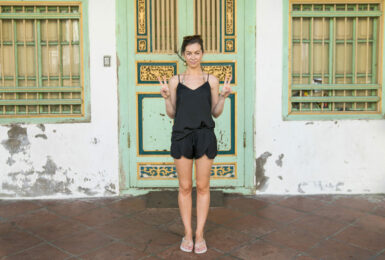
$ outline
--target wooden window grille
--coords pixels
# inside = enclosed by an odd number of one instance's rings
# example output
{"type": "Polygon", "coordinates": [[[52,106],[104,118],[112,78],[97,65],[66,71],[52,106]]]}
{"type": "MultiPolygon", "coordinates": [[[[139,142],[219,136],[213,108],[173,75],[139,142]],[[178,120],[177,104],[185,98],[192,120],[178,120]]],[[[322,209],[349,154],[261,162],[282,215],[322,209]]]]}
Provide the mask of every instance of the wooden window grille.
{"type": "Polygon", "coordinates": [[[151,48],[152,52],[157,53],[174,53],[177,49],[177,0],[150,0],[152,8],[150,8],[151,26],[151,48]]]}
{"type": "Polygon", "coordinates": [[[382,29],[381,21],[382,13],[382,4],[378,3],[359,3],[331,4],[301,4],[291,3],[290,7],[291,31],[289,35],[291,47],[289,53],[290,57],[289,80],[289,112],[302,114],[309,113],[335,114],[360,113],[379,113],[381,109],[381,87],[380,80],[382,76],[378,68],[382,56],[381,52],[382,44],[380,33],[382,29]]]}
{"type": "Polygon", "coordinates": [[[81,12],[79,4],[54,5],[32,4],[25,3],[21,5],[0,3],[0,117],[14,116],[19,117],[28,116],[63,116],[67,115],[74,116],[82,116],[84,107],[83,102],[83,93],[81,41],[81,12]]]}
{"type": "Polygon", "coordinates": [[[195,33],[201,35],[205,45],[205,52],[210,53],[217,53],[221,52],[220,47],[221,35],[221,24],[223,24],[222,20],[221,13],[223,13],[221,0],[195,0],[195,33]]]}

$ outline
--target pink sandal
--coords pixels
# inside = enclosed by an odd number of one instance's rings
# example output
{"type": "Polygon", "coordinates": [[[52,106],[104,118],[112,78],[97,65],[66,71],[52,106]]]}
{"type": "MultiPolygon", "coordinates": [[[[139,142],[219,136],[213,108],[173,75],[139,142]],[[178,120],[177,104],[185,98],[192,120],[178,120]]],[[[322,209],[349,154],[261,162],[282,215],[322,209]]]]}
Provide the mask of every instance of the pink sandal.
{"type": "Polygon", "coordinates": [[[197,254],[201,254],[207,252],[207,247],[206,242],[204,239],[203,241],[197,242],[195,244],[194,248],[194,252],[197,254]]]}
{"type": "Polygon", "coordinates": [[[193,241],[186,240],[183,236],[182,241],[180,247],[181,250],[185,252],[192,252],[194,244],[193,241]]]}

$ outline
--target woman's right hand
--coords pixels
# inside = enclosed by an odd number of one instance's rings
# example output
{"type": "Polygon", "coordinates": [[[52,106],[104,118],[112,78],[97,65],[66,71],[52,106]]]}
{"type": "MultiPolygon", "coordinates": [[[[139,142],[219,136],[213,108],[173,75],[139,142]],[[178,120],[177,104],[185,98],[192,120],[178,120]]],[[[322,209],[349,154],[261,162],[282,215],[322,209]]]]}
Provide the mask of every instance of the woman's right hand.
{"type": "Polygon", "coordinates": [[[159,77],[158,76],[158,80],[161,86],[160,92],[163,98],[166,99],[170,98],[170,91],[168,86],[166,77],[164,76],[163,75],[163,80],[159,77]]]}

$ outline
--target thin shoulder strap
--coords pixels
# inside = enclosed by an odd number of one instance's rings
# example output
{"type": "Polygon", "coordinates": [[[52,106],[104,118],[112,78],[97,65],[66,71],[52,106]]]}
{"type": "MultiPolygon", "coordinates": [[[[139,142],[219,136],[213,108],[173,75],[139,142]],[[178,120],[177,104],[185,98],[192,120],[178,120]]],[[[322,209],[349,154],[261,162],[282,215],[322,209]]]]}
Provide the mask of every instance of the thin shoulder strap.
{"type": "Polygon", "coordinates": [[[180,74],[178,74],[178,83],[180,83],[180,74]]]}
{"type": "Polygon", "coordinates": [[[209,74],[210,76],[209,72],[207,76],[207,82],[209,79],[209,74]]]}

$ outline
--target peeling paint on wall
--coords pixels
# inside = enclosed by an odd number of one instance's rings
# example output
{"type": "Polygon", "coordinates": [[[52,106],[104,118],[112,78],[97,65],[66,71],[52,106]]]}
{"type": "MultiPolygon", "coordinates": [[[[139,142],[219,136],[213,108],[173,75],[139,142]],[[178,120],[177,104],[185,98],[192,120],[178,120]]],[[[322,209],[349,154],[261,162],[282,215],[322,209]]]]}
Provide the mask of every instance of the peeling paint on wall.
{"type": "Polygon", "coordinates": [[[256,159],[256,169],[255,173],[256,181],[256,189],[262,191],[264,191],[267,187],[267,183],[268,177],[265,176],[265,172],[264,165],[266,164],[268,157],[272,156],[273,155],[269,152],[266,152],[256,159]]]}
{"type": "Polygon", "coordinates": [[[34,136],[36,137],[34,138],[41,138],[46,140],[47,138],[48,137],[44,134],[38,134],[34,136]]]}
{"type": "Polygon", "coordinates": [[[280,154],[279,157],[275,162],[277,165],[277,166],[282,167],[283,163],[282,165],[282,159],[284,158],[284,154],[280,154]]]}
{"type": "Polygon", "coordinates": [[[3,147],[8,150],[11,155],[21,152],[25,152],[25,150],[30,144],[27,134],[27,129],[22,127],[18,125],[11,125],[10,131],[9,129],[7,133],[9,138],[3,141],[2,142],[3,147]]]}
{"type": "Polygon", "coordinates": [[[302,186],[306,186],[308,184],[305,182],[300,183],[298,184],[298,188],[297,189],[299,193],[305,193],[305,192],[302,188],[302,186]]]}
{"type": "MultiPolygon", "coordinates": [[[[309,186],[308,187],[307,189],[309,193],[315,189],[324,192],[331,192],[342,191],[340,187],[344,186],[344,182],[338,182],[335,184],[331,183],[333,182],[314,181],[310,183],[304,182],[302,182],[298,184],[297,191],[300,193],[306,193],[306,190],[305,186],[309,186]],[[312,187],[309,185],[313,185],[312,187]]],[[[349,188],[347,191],[349,192],[349,188]]]]}
{"type": "Polygon", "coordinates": [[[43,132],[45,132],[45,125],[43,124],[39,124],[35,127],[37,127],[43,132]]]}

